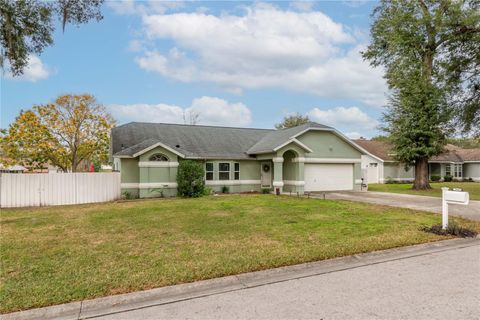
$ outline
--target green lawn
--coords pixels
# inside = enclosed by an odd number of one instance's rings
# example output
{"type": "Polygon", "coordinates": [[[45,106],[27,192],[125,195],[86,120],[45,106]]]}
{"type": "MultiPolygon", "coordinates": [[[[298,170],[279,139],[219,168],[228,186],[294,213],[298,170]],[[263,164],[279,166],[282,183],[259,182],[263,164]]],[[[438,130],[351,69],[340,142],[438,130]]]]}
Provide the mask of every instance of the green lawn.
{"type": "Polygon", "coordinates": [[[399,193],[408,194],[428,196],[441,197],[441,187],[457,188],[461,188],[470,193],[470,200],[480,200],[480,183],[476,182],[437,182],[435,183],[431,183],[432,189],[430,190],[421,190],[423,191],[412,190],[412,184],[368,184],[368,190],[370,191],[399,193]]]}
{"type": "MultiPolygon", "coordinates": [[[[192,199],[165,199],[89,205],[2,210],[0,219],[1,237],[0,312],[2,313],[151,288],[329,258],[363,252],[438,240],[447,238],[419,231],[420,226],[440,223],[440,216],[403,209],[351,202],[261,195],[234,195],[192,199]]],[[[480,224],[453,218],[457,223],[480,231],[480,224]]]]}

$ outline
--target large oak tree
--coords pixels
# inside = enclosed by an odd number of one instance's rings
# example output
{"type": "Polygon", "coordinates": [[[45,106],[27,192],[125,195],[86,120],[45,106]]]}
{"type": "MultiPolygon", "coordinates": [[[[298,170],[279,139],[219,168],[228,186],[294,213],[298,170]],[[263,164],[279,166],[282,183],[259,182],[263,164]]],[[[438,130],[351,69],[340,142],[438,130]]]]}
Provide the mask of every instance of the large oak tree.
{"type": "Polygon", "coordinates": [[[448,135],[460,127],[467,131],[474,129],[479,117],[479,96],[480,8],[478,0],[439,1],[429,0],[382,0],[375,9],[373,15],[374,22],[371,28],[371,43],[363,55],[374,66],[383,66],[385,70],[385,77],[392,92],[387,111],[384,116],[385,124],[384,128],[393,144],[396,158],[409,166],[415,166],[415,174],[414,189],[430,189],[428,178],[428,159],[442,152],[448,135]]]}

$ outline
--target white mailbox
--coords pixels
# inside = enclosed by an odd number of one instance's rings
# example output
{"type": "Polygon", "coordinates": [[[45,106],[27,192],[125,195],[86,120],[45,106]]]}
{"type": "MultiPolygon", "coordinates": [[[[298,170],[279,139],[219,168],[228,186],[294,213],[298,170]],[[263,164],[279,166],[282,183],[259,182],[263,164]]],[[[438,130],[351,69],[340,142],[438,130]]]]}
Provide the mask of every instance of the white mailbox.
{"type": "Polygon", "coordinates": [[[445,191],[444,193],[444,197],[445,201],[446,201],[453,204],[461,204],[468,205],[469,201],[469,194],[468,192],[458,191],[450,190],[452,191],[445,191]]]}
{"type": "Polygon", "coordinates": [[[446,187],[442,187],[442,228],[447,230],[448,226],[448,204],[454,204],[469,205],[469,193],[465,192],[460,189],[456,189],[450,190],[446,187]]]}

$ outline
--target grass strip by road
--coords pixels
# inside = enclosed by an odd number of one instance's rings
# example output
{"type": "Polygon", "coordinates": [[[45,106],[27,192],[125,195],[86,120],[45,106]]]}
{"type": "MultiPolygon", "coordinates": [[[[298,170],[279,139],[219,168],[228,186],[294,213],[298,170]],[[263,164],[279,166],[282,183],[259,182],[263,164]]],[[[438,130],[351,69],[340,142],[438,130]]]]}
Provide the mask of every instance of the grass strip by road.
{"type": "MultiPolygon", "coordinates": [[[[229,275],[389,248],[428,242],[450,238],[420,231],[418,227],[438,224],[441,219],[440,215],[397,208],[361,203],[264,195],[233,195],[193,199],[169,199],[88,205],[2,210],[0,214],[1,235],[0,240],[0,312],[4,313],[92,298],[229,275]]],[[[454,223],[480,231],[480,224],[453,217],[454,223]]]]}
{"type": "Polygon", "coordinates": [[[431,185],[432,189],[428,190],[412,190],[412,183],[406,184],[369,184],[368,189],[369,191],[384,192],[407,194],[424,196],[441,197],[442,193],[441,187],[460,188],[470,193],[470,200],[480,200],[480,183],[476,182],[433,182],[429,184],[431,185]]]}

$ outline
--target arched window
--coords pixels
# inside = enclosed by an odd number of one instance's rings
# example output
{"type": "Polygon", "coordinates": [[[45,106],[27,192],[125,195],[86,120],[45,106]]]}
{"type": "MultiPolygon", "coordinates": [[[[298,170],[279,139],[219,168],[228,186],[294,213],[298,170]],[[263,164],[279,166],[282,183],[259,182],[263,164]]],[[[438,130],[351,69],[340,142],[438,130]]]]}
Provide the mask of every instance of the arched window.
{"type": "Polygon", "coordinates": [[[168,157],[165,156],[165,155],[158,153],[156,154],[152,154],[154,155],[150,156],[149,161],[169,161],[168,157]]]}

